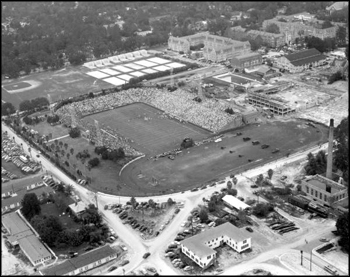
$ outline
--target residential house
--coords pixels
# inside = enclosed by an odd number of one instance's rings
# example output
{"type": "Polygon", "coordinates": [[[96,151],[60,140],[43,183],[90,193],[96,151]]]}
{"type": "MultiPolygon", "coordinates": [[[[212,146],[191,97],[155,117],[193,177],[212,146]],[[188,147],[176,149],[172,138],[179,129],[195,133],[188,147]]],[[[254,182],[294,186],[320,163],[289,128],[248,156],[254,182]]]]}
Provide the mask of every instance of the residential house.
{"type": "Polygon", "coordinates": [[[69,207],[75,216],[79,217],[84,213],[87,206],[81,201],[79,201],[74,203],[70,205],[69,206],[69,207]]]}
{"type": "Polygon", "coordinates": [[[334,3],[328,7],[326,7],[326,9],[330,14],[334,12],[334,11],[338,11],[343,9],[344,8],[348,6],[348,2],[336,2],[334,3]]]}
{"type": "Polygon", "coordinates": [[[220,246],[224,243],[228,245],[237,252],[240,253],[250,248],[251,248],[251,239],[246,231],[243,231],[228,222],[221,225],[211,229],[205,231],[194,236],[186,239],[180,242],[182,252],[201,267],[201,268],[206,269],[215,262],[216,258],[216,252],[214,249],[220,246]]]}

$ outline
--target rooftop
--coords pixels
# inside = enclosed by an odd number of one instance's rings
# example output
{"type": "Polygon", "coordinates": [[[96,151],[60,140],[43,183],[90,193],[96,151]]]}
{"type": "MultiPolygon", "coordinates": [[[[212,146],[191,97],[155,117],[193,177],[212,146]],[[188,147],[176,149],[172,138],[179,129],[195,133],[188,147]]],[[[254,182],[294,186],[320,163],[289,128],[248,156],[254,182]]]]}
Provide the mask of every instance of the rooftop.
{"type": "Polygon", "coordinates": [[[284,57],[287,59],[295,66],[299,66],[307,64],[311,62],[313,62],[326,59],[326,56],[320,53],[317,49],[313,48],[305,50],[295,53],[287,55],[284,57]]]}
{"type": "Polygon", "coordinates": [[[204,244],[205,243],[224,235],[235,240],[237,242],[239,242],[247,239],[250,237],[246,233],[240,230],[240,229],[228,222],[225,223],[212,229],[210,229],[182,241],[180,243],[189,249],[199,257],[204,257],[217,252],[204,244]]]}
{"type": "Polygon", "coordinates": [[[78,214],[86,210],[85,209],[87,206],[81,201],[79,201],[70,205],[69,206],[72,211],[76,214],[78,214]]]}
{"type": "Polygon", "coordinates": [[[237,198],[231,195],[226,195],[221,199],[224,201],[235,208],[239,210],[241,209],[243,210],[247,208],[250,208],[250,206],[246,204],[237,198]]]}
{"type": "Polygon", "coordinates": [[[348,2],[336,2],[334,3],[330,6],[326,8],[326,10],[330,10],[332,9],[336,10],[340,10],[347,6],[348,6],[348,2]]]}
{"type": "Polygon", "coordinates": [[[43,180],[41,177],[42,175],[38,176],[33,176],[25,178],[15,180],[5,183],[2,184],[2,193],[6,193],[13,190],[16,192],[24,189],[25,191],[26,189],[26,187],[30,185],[43,182],[43,180]]]}
{"type": "Polygon", "coordinates": [[[322,190],[326,190],[326,187],[327,185],[331,187],[331,193],[336,193],[346,189],[347,188],[343,185],[333,181],[327,178],[320,175],[317,175],[313,176],[305,181],[308,183],[322,189],[322,190]]]}
{"type": "Polygon", "coordinates": [[[42,270],[43,275],[53,275],[58,276],[63,275],[75,270],[83,267],[107,257],[115,254],[116,252],[108,245],[102,247],[95,250],[90,251],[80,256],[67,260],[62,263],[42,270]]]}
{"type": "Polygon", "coordinates": [[[247,58],[256,57],[261,57],[261,54],[259,53],[246,53],[248,54],[244,54],[239,56],[235,56],[234,58],[240,60],[249,59],[247,58]]]}
{"type": "Polygon", "coordinates": [[[12,212],[14,213],[9,213],[2,216],[2,223],[5,227],[9,231],[11,235],[16,235],[31,229],[29,227],[16,212],[12,212]]]}
{"type": "Polygon", "coordinates": [[[32,233],[32,235],[20,239],[19,242],[21,248],[26,254],[30,256],[30,258],[34,261],[40,260],[44,258],[52,256],[48,249],[44,246],[44,244],[40,242],[38,238],[32,233]]]}

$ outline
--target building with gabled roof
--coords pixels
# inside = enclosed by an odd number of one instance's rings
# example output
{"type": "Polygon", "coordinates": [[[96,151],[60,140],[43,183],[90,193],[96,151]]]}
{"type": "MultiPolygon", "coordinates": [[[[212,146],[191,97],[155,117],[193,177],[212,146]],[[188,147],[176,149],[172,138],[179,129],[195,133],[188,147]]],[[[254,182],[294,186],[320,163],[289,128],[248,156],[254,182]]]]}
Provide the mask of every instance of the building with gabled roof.
{"type": "Polygon", "coordinates": [[[233,57],[230,62],[233,67],[241,69],[254,67],[262,64],[262,57],[260,53],[255,53],[257,52],[253,53],[249,53],[233,57]]]}
{"type": "Polygon", "coordinates": [[[242,201],[235,197],[231,195],[225,195],[222,199],[224,203],[225,204],[231,208],[233,208],[239,211],[239,210],[243,209],[242,210],[250,209],[251,207],[242,201]]]}
{"type": "Polygon", "coordinates": [[[251,239],[246,231],[241,230],[235,226],[228,222],[211,229],[207,230],[192,237],[186,239],[180,242],[182,253],[183,253],[199,265],[203,269],[207,268],[212,265],[216,258],[216,252],[214,249],[220,246],[225,243],[239,253],[243,252],[251,247],[251,239]]]}
{"type": "Polygon", "coordinates": [[[314,48],[305,50],[278,58],[275,61],[276,68],[277,67],[286,70],[287,70],[292,73],[301,72],[305,69],[307,69],[311,67],[316,67],[325,63],[327,56],[324,55],[314,48]]]}
{"type": "Polygon", "coordinates": [[[79,256],[64,261],[63,263],[39,270],[42,275],[60,276],[65,275],[77,275],[92,269],[108,262],[116,258],[118,253],[108,245],[102,247],[88,252],[79,256]]]}
{"type": "Polygon", "coordinates": [[[39,265],[45,262],[50,260],[53,256],[49,250],[45,246],[38,238],[33,231],[19,215],[16,211],[2,216],[2,222],[3,226],[9,231],[8,241],[15,246],[19,244],[20,248],[27,257],[33,266],[39,265]]]}

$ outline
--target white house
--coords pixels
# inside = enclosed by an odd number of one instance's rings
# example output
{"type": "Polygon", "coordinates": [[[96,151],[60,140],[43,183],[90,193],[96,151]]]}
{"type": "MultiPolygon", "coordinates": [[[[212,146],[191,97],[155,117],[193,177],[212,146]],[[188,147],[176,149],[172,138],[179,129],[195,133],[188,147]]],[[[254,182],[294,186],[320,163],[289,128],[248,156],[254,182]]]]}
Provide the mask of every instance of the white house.
{"type": "Polygon", "coordinates": [[[208,267],[214,263],[216,256],[216,252],[214,249],[220,246],[225,243],[239,253],[243,252],[251,247],[251,239],[246,232],[241,230],[228,222],[221,225],[189,238],[181,241],[181,249],[183,253],[195,262],[202,268],[204,269],[208,267]]]}

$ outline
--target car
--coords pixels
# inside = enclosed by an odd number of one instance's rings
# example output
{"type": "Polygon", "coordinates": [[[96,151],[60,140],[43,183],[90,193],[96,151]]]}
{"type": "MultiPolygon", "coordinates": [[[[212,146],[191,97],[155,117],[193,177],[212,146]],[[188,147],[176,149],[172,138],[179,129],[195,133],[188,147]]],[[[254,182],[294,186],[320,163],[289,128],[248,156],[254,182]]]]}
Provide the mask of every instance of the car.
{"type": "Polygon", "coordinates": [[[244,198],[242,197],[237,197],[239,200],[244,201],[244,198]]]}
{"type": "Polygon", "coordinates": [[[330,240],[326,238],[321,238],[320,241],[323,242],[329,242],[330,240]]]}
{"type": "Polygon", "coordinates": [[[268,144],[264,144],[260,146],[262,147],[260,148],[265,149],[269,147],[269,145],[268,144]]]}
{"type": "Polygon", "coordinates": [[[146,252],[143,256],[143,260],[144,259],[148,258],[151,254],[150,252],[146,252]]]}
{"type": "Polygon", "coordinates": [[[38,154],[35,156],[38,158],[41,156],[38,154]]]}
{"type": "Polygon", "coordinates": [[[131,261],[127,260],[123,260],[125,261],[122,261],[120,265],[123,266],[129,263],[131,261]]]}
{"type": "Polygon", "coordinates": [[[156,238],[160,233],[158,230],[155,234],[156,238]]]}
{"type": "Polygon", "coordinates": [[[123,251],[127,251],[127,247],[124,245],[120,245],[120,246],[123,251]]]}
{"type": "Polygon", "coordinates": [[[219,268],[215,270],[218,272],[222,272],[224,270],[220,268],[219,268]]]}
{"type": "Polygon", "coordinates": [[[255,184],[251,185],[251,188],[257,188],[259,187],[255,184]]]}
{"type": "Polygon", "coordinates": [[[175,209],[175,214],[179,213],[180,209],[178,208],[175,209]]]}
{"type": "Polygon", "coordinates": [[[246,227],[246,230],[250,232],[253,232],[253,229],[250,227],[246,227]]]}
{"type": "Polygon", "coordinates": [[[117,266],[113,266],[111,267],[106,271],[110,272],[113,271],[119,267],[117,266]]]}

